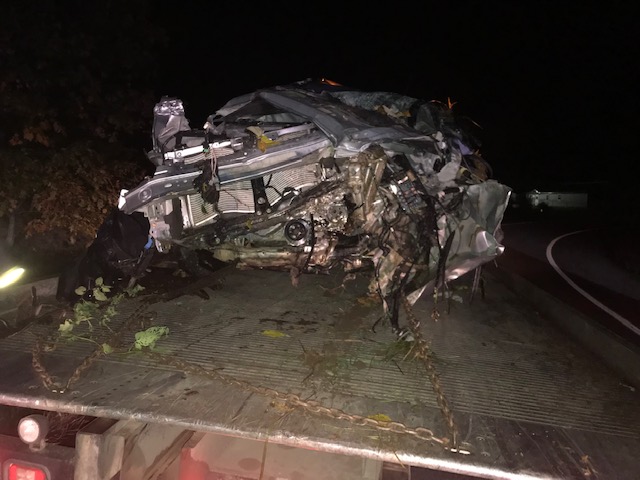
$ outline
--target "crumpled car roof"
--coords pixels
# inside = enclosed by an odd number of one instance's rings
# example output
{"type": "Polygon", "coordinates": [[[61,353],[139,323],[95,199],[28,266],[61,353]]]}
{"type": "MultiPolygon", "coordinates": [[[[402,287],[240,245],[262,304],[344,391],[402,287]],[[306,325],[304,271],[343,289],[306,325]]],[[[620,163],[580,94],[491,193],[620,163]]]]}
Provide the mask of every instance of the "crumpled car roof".
{"type": "MultiPolygon", "coordinates": [[[[207,125],[218,123],[226,124],[251,119],[261,121],[277,119],[281,121],[288,114],[288,120],[304,120],[312,122],[326,135],[334,148],[333,157],[342,157],[361,152],[374,143],[389,151],[408,154],[413,166],[424,176],[425,184],[431,192],[458,185],[455,180],[460,168],[464,168],[464,156],[474,153],[480,146],[479,141],[469,132],[460,127],[461,119],[454,117],[452,110],[438,102],[430,102],[390,92],[366,92],[348,89],[315,91],[309,88],[305,82],[260,90],[231,99],[210,117],[207,125]],[[278,113],[266,114],[259,107],[260,102],[278,108],[278,113]],[[443,149],[448,149],[447,158],[443,158],[443,149]]],[[[211,128],[214,133],[220,132],[223,127],[211,128]]]]}
{"type": "Polygon", "coordinates": [[[294,84],[263,89],[231,99],[210,117],[208,125],[218,124],[213,132],[220,132],[228,122],[237,122],[239,118],[259,120],[267,119],[255,105],[263,101],[283,112],[314,123],[332,143],[334,157],[349,156],[363,151],[373,144],[379,145],[390,154],[403,153],[408,157],[422,184],[442,208],[439,233],[442,241],[454,231],[460,234],[456,244],[451,248],[446,270],[448,279],[455,278],[503,253],[500,225],[511,194],[511,188],[490,178],[491,168],[479,153],[480,142],[467,127],[473,123],[470,119],[457,117],[449,106],[436,101],[427,101],[391,92],[367,92],[343,87],[335,88],[306,80],[294,84]],[[454,209],[446,209],[446,196],[456,192],[465,192],[465,199],[454,209]],[[469,156],[480,163],[473,166],[469,165],[469,156]]]}

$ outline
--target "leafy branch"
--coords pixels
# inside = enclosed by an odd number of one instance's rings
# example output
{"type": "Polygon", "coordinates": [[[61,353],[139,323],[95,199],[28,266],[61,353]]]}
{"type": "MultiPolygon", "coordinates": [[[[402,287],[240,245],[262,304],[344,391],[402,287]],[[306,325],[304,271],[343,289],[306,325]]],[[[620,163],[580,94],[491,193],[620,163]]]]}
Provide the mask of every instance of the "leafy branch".
{"type": "MultiPolygon", "coordinates": [[[[93,331],[94,327],[92,322],[97,320],[99,325],[112,331],[109,325],[111,320],[117,315],[117,305],[125,298],[131,298],[139,294],[145,288],[138,284],[114,295],[109,297],[113,287],[105,284],[103,278],[99,277],[95,281],[95,287],[88,289],[82,285],[74,291],[78,296],[88,296],[96,301],[91,301],[83,298],[74,305],[73,312],[73,318],[67,318],[58,326],[58,334],[60,338],[72,341],[78,340],[89,341],[101,346],[103,353],[108,354],[113,352],[113,347],[106,342],[99,344],[92,338],[74,333],[74,329],[85,323],[88,327],[89,331],[93,331]]],[[[169,333],[168,327],[162,326],[156,326],[135,333],[135,340],[131,348],[138,350],[145,348],[154,349],[157,341],[169,333]]]]}

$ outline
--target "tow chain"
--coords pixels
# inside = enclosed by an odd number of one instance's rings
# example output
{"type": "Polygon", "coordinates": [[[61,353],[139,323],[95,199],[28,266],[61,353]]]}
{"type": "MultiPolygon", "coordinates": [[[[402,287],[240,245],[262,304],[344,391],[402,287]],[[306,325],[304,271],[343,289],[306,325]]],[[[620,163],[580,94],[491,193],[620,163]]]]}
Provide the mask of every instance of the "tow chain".
{"type": "MultiPolygon", "coordinates": [[[[68,379],[64,384],[57,383],[44,365],[42,359],[43,352],[49,353],[56,350],[60,342],[61,333],[57,332],[46,340],[42,337],[38,338],[32,350],[32,366],[45,387],[50,390],[57,393],[64,393],[70,389],[79,380],[81,376],[97,359],[105,354],[102,345],[98,344],[94,350],[88,355],[84,359],[75,369],[68,379]]],[[[132,330],[135,323],[140,321],[143,313],[147,310],[153,299],[143,299],[142,303],[128,316],[119,330],[114,332],[112,336],[107,339],[110,346],[115,349],[121,346],[125,333],[132,330]]]]}
{"type": "MultiPolygon", "coordinates": [[[[417,355],[424,363],[435,393],[437,401],[448,427],[450,438],[437,437],[432,430],[424,427],[409,427],[398,421],[386,421],[360,415],[348,413],[340,409],[326,407],[317,401],[301,399],[299,395],[291,393],[283,393],[271,388],[255,385],[181,359],[147,350],[147,355],[166,366],[175,368],[183,372],[214,379],[250,392],[280,401],[293,408],[301,408],[313,414],[349,422],[354,425],[371,427],[383,431],[409,435],[418,439],[434,443],[454,452],[461,452],[458,448],[458,435],[452,412],[442,390],[438,376],[433,365],[428,347],[419,330],[420,323],[413,312],[407,298],[403,296],[403,302],[415,340],[417,355]]],[[[71,389],[85,371],[99,358],[105,354],[102,345],[98,345],[76,368],[64,384],[57,383],[44,365],[42,359],[43,352],[53,352],[60,342],[60,334],[57,332],[47,340],[41,337],[37,339],[32,351],[32,365],[45,387],[51,391],[62,394],[71,389]]],[[[152,297],[144,300],[124,321],[121,328],[110,337],[108,343],[115,349],[120,347],[125,333],[131,330],[134,325],[141,321],[141,317],[156,297],[152,297]]]]}
{"type": "MultiPolygon", "coordinates": [[[[101,344],[97,345],[95,349],[79,364],[63,386],[55,381],[44,365],[42,359],[43,351],[49,353],[55,350],[60,342],[61,334],[57,331],[46,340],[42,337],[38,337],[32,351],[32,365],[45,387],[50,390],[57,393],[63,393],[67,391],[79,380],[81,375],[92,365],[94,361],[105,354],[101,344]]],[[[121,346],[124,334],[130,331],[136,322],[140,322],[143,313],[148,309],[149,305],[160,300],[168,301],[180,295],[193,290],[198,290],[204,287],[215,288],[212,282],[218,282],[217,278],[226,268],[222,268],[213,276],[205,278],[190,285],[162,295],[152,294],[142,299],[141,304],[128,316],[119,330],[114,332],[112,336],[106,339],[106,343],[115,350],[121,346]]]]}
{"type": "Polygon", "coordinates": [[[278,400],[293,408],[301,408],[313,414],[340,420],[345,420],[355,425],[372,427],[382,431],[388,431],[401,434],[407,434],[419,439],[435,443],[445,448],[451,447],[450,439],[437,437],[432,430],[422,427],[410,428],[400,422],[378,420],[374,418],[348,413],[340,409],[326,407],[316,401],[301,399],[299,395],[280,392],[274,389],[255,385],[221,373],[215,370],[210,370],[195,364],[170,356],[150,351],[146,353],[152,358],[166,366],[175,368],[183,372],[205,377],[238,387],[244,390],[278,400]]]}
{"type": "Polygon", "coordinates": [[[420,323],[412,309],[409,301],[405,295],[402,295],[403,306],[407,315],[410,328],[414,338],[416,350],[416,358],[422,360],[432,385],[433,390],[436,395],[437,402],[445,419],[451,438],[451,443],[454,451],[458,449],[458,431],[454,419],[453,413],[450,408],[441,386],[439,378],[432,360],[432,356],[428,345],[422,336],[420,329],[420,323]]]}

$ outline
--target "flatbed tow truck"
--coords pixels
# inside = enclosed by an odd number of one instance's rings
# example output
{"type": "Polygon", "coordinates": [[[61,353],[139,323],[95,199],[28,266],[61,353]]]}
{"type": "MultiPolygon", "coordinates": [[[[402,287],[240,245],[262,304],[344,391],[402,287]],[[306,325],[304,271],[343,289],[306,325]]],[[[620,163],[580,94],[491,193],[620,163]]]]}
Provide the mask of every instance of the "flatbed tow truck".
{"type": "MultiPolygon", "coordinates": [[[[93,330],[74,330],[75,341],[56,339],[57,325],[34,321],[0,340],[0,402],[4,419],[16,419],[28,413],[41,413],[51,421],[62,418],[77,425],[67,446],[46,441],[27,445],[9,430],[0,437],[0,479],[12,479],[313,479],[489,478],[498,479],[640,479],[640,402],[637,387],[574,340],[513,289],[513,279],[507,280],[497,264],[483,269],[483,289],[473,288],[478,279],[472,273],[453,281],[443,297],[424,295],[401,317],[415,328],[413,342],[401,341],[383,324],[373,328],[381,313],[380,305],[367,295],[366,281],[359,277],[347,282],[341,273],[302,276],[294,288],[287,273],[224,268],[210,278],[160,294],[151,288],[118,304],[108,323],[93,322],[93,330]],[[135,349],[135,333],[151,326],[168,327],[168,334],[154,344],[135,349]]],[[[55,289],[42,282],[3,293],[5,304],[29,299],[35,285],[43,304],[55,289]]]]}

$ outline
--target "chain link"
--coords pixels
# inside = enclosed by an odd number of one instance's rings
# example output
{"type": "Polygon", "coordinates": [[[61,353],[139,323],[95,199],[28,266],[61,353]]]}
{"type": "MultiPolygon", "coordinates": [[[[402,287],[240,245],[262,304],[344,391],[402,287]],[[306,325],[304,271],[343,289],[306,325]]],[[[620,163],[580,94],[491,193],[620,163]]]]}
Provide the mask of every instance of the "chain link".
{"type": "MultiPolygon", "coordinates": [[[[42,337],[37,338],[34,346],[32,350],[32,365],[36,373],[46,388],[54,392],[63,393],[71,388],[80,378],[83,373],[100,357],[104,354],[102,344],[98,344],[94,350],[88,355],[83,360],[74,370],[66,382],[63,384],[56,382],[44,365],[42,358],[43,351],[52,352],[57,349],[61,340],[61,336],[60,332],[56,332],[46,340],[42,337]]],[[[106,343],[110,345],[113,349],[120,347],[125,333],[131,330],[134,324],[140,320],[152,301],[151,299],[144,299],[141,304],[131,313],[123,323],[122,327],[106,339],[106,343]]]]}
{"type": "MultiPolygon", "coordinates": [[[[451,437],[450,439],[437,437],[432,430],[424,427],[411,428],[400,422],[379,420],[374,418],[348,413],[340,409],[327,407],[314,400],[304,400],[294,393],[283,393],[271,388],[256,385],[175,357],[149,351],[147,355],[162,364],[173,367],[183,372],[206,377],[282,402],[293,408],[300,408],[313,414],[343,421],[347,421],[354,425],[374,428],[383,431],[407,435],[442,446],[453,451],[457,449],[457,429],[450,409],[439,382],[438,376],[433,365],[427,344],[421,336],[419,329],[420,323],[413,312],[407,299],[403,295],[403,302],[417,346],[417,357],[423,360],[437,399],[438,404],[445,418],[451,437]]],[[[57,383],[43,364],[42,355],[44,351],[50,352],[55,350],[60,342],[60,334],[57,332],[47,340],[41,337],[37,339],[32,351],[32,365],[43,384],[49,390],[63,393],[71,388],[80,378],[83,373],[104,353],[102,345],[98,345],[76,368],[64,384],[57,383]]],[[[112,335],[107,343],[114,348],[119,347],[126,332],[130,330],[135,323],[139,322],[153,300],[145,299],[127,318],[120,329],[112,335]]]]}
{"type": "Polygon", "coordinates": [[[423,361],[425,368],[432,385],[433,390],[436,395],[436,399],[446,422],[449,432],[453,449],[458,449],[458,432],[452,411],[444,394],[437,372],[433,363],[431,354],[427,343],[422,336],[420,329],[420,322],[413,311],[410,303],[406,296],[402,294],[402,300],[403,304],[415,342],[417,352],[415,356],[423,361]]]}
{"type": "Polygon", "coordinates": [[[276,400],[280,401],[291,407],[300,408],[310,413],[338,420],[347,421],[355,425],[375,428],[382,431],[387,431],[399,434],[404,434],[448,448],[451,443],[449,439],[437,437],[430,429],[423,427],[411,428],[399,422],[378,420],[374,418],[348,413],[340,409],[327,407],[316,401],[301,399],[298,395],[291,393],[283,393],[271,388],[254,385],[248,382],[240,380],[215,370],[210,370],[198,365],[170,356],[149,351],[148,355],[155,360],[164,365],[173,367],[183,372],[206,377],[215,380],[220,381],[232,386],[276,400]]]}

